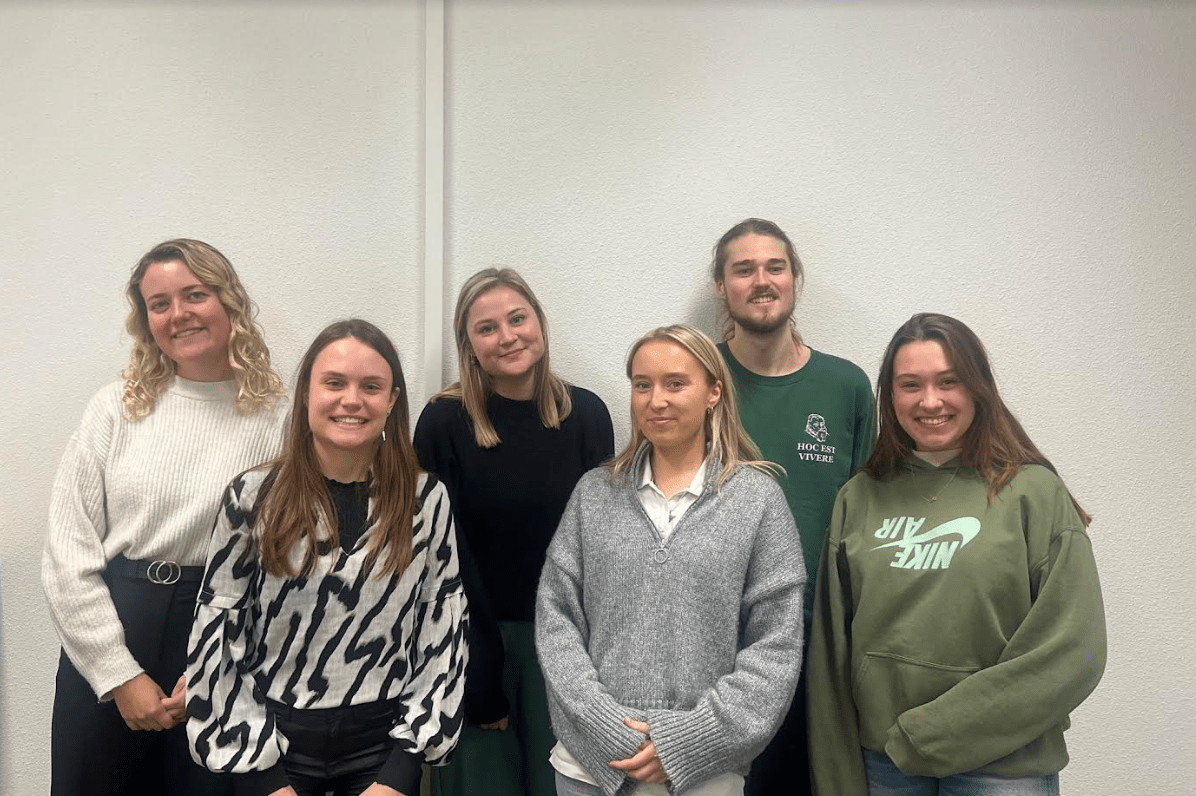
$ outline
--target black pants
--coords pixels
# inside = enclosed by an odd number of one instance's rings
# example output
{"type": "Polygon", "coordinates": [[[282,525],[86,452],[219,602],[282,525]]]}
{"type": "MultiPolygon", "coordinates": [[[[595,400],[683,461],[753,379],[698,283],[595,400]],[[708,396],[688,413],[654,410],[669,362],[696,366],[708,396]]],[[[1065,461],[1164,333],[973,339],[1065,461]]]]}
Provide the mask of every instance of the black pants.
{"type": "Polygon", "coordinates": [[[780,728],[763,752],[753,761],[745,785],[745,796],[775,796],[779,794],[798,796],[807,796],[812,793],[810,781],[807,744],[806,685],[804,661],[803,668],[791,707],[780,728]]]}
{"type": "MultiPolygon", "coordinates": [[[[114,701],[100,703],[96,694],[63,652],[60,657],[52,719],[51,760],[51,796],[225,796],[232,793],[231,779],[212,774],[191,761],[184,724],[165,731],[134,731],[127,727],[114,701]]],[[[125,630],[127,648],[149,676],[169,695],[184,670],[198,583],[155,584],[144,578],[117,575],[122,558],[111,563],[104,577],[125,630]]]]}
{"type": "Polygon", "coordinates": [[[299,796],[357,796],[375,782],[377,774],[396,745],[388,733],[395,721],[395,711],[399,709],[394,703],[379,702],[342,708],[314,709],[293,709],[272,701],[268,705],[275,718],[279,732],[289,741],[289,747],[282,761],[290,783],[299,796]]]}

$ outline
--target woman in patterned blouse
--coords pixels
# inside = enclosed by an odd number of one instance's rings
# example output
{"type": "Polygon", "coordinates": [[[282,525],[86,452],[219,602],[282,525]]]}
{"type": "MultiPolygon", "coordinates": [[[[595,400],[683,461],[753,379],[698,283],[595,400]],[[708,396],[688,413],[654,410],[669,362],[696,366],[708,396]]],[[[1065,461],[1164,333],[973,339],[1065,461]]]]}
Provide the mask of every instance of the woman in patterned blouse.
{"type": "Polygon", "coordinates": [[[194,756],[212,770],[236,774],[239,793],[303,796],[332,792],[338,796],[416,796],[422,763],[446,763],[458,737],[466,651],[465,598],[460,584],[451,513],[445,489],[433,475],[421,473],[409,439],[408,405],[403,374],[395,348],[381,331],[365,321],[350,320],[332,324],[317,337],[302,360],[288,436],[281,456],[273,463],[241,475],[230,485],[217,520],[191,638],[188,666],[188,733],[194,756]]]}

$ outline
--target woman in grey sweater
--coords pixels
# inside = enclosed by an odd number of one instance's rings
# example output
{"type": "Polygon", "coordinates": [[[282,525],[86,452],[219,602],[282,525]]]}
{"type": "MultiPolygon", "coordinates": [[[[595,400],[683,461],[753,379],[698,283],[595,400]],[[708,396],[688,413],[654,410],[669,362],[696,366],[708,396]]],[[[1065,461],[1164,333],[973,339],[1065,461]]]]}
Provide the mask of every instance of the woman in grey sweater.
{"type": "Polygon", "coordinates": [[[804,568],[796,530],[782,492],[740,424],[724,361],[711,341],[692,327],[680,325],[653,330],[634,344],[628,356],[633,430],[631,442],[609,467],[592,470],[578,483],[549,550],[538,593],[535,637],[548,688],[553,727],[559,742],[551,754],[561,796],[674,793],[700,796],[742,794],[744,773],[775,731],[790,702],[800,669],[804,568]]]}

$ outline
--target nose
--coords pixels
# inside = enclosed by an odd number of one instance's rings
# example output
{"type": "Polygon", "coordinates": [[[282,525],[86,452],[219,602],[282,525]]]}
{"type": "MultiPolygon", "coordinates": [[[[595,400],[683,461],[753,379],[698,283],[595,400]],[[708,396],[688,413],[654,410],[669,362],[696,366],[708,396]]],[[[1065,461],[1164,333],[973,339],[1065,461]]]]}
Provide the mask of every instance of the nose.
{"type": "Polygon", "coordinates": [[[516,337],[513,330],[509,325],[504,323],[499,325],[498,330],[498,340],[501,345],[508,345],[515,341],[516,337]]]}
{"type": "Polygon", "coordinates": [[[172,299],[170,305],[171,322],[176,322],[185,318],[189,317],[190,313],[189,305],[179,296],[172,299]]]}
{"type": "Polygon", "coordinates": [[[924,409],[931,410],[939,408],[942,404],[942,400],[938,390],[934,386],[929,386],[923,392],[920,401],[920,403],[924,409]]]}
{"type": "Polygon", "coordinates": [[[360,391],[356,386],[350,385],[343,392],[341,398],[342,405],[348,408],[360,406],[362,404],[360,391]]]}
{"type": "Polygon", "coordinates": [[[649,407],[655,409],[663,409],[667,404],[666,395],[665,391],[659,388],[653,387],[650,393],[649,400],[649,407]]]}

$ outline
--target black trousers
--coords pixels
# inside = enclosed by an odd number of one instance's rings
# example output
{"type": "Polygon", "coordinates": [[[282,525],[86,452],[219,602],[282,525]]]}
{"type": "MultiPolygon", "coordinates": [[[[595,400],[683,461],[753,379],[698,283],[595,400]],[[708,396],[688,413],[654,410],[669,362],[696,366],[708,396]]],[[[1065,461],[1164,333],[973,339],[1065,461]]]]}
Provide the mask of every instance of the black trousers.
{"type": "Polygon", "coordinates": [[[313,709],[293,709],[270,700],[267,705],[276,719],[278,731],[288,739],[289,747],[282,760],[289,782],[299,796],[358,796],[375,781],[379,771],[396,746],[389,734],[399,706],[385,701],[341,708],[313,709]]]}
{"type": "MultiPolygon", "coordinates": [[[[191,760],[184,724],[165,731],[133,731],[126,726],[114,701],[100,703],[96,694],[63,652],[60,657],[52,719],[51,760],[51,796],[227,796],[232,793],[231,778],[214,775],[191,760]]],[[[104,577],[125,630],[127,647],[149,676],[169,695],[185,667],[187,647],[199,583],[181,582],[170,585],[155,584],[144,578],[117,574],[124,560],[119,558],[110,565],[104,577]]]]}
{"type": "Polygon", "coordinates": [[[774,796],[781,794],[796,796],[808,796],[813,792],[810,780],[807,743],[806,688],[805,666],[804,662],[794,698],[789,711],[777,733],[762,753],[753,761],[745,785],[745,796],[774,796]]]}

